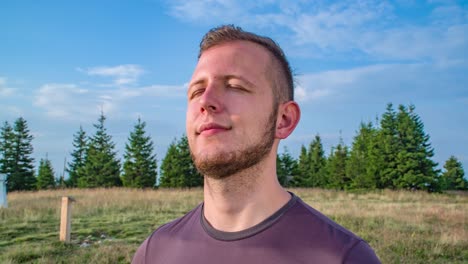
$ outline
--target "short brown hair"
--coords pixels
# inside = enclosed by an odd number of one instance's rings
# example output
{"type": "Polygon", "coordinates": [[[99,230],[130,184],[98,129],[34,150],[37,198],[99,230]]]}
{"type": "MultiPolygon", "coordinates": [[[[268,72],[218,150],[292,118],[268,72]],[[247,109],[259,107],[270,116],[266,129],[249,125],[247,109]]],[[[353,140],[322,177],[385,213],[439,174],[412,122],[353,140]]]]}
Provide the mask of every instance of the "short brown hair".
{"type": "MultiPolygon", "coordinates": [[[[223,25],[212,29],[205,34],[200,43],[200,48],[198,58],[200,58],[203,52],[214,46],[219,45],[223,43],[242,40],[245,41],[249,41],[258,44],[267,49],[280,65],[280,74],[278,74],[284,78],[275,81],[277,87],[273,90],[276,100],[279,102],[294,100],[294,85],[292,72],[288,61],[283,51],[277,43],[270,38],[242,30],[242,28],[232,25],[223,25]]],[[[277,74],[273,74],[273,76],[277,76],[277,74]]]]}

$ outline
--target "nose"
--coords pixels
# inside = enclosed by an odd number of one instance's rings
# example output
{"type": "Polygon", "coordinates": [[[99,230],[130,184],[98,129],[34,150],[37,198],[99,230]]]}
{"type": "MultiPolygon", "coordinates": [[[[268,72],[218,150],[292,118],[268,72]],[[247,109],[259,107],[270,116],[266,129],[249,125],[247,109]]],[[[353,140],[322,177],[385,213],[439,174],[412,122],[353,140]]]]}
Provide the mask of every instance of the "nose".
{"type": "Polygon", "coordinates": [[[204,91],[200,98],[200,112],[203,113],[216,113],[221,112],[223,108],[222,95],[222,91],[213,84],[207,86],[204,91]]]}

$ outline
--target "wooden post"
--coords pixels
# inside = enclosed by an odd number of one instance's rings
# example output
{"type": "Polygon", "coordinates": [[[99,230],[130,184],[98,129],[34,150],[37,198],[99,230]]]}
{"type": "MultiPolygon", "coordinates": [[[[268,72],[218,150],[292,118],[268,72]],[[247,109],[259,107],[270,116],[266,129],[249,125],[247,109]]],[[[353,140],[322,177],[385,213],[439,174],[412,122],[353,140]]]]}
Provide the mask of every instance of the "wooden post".
{"type": "Polygon", "coordinates": [[[62,197],[61,214],[60,236],[60,241],[64,241],[66,243],[70,243],[71,225],[71,203],[76,200],[71,197],[62,197]]]}

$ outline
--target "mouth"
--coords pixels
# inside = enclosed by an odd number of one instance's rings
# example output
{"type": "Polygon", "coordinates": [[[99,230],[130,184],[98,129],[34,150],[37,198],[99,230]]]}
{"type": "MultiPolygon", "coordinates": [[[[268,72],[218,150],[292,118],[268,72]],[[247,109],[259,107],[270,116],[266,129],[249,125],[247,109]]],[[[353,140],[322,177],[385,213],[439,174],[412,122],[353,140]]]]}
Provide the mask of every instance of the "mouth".
{"type": "Polygon", "coordinates": [[[207,136],[216,134],[227,131],[231,129],[231,127],[225,126],[219,124],[213,123],[205,123],[207,124],[202,124],[199,128],[196,133],[198,135],[203,135],[207,136]]]}

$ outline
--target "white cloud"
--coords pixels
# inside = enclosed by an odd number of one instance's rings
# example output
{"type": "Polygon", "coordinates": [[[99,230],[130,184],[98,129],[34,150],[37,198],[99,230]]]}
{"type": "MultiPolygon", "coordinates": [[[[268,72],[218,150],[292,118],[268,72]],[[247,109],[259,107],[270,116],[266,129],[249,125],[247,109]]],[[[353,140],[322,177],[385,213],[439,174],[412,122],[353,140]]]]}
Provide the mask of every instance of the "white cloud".
{"type": "Polygon", "coordinates": [[[145,97],[184,97],[186,94],[186,85],[153,85],[139,88],[121,88],[115,91],[115,96],[121,98],[145,97]]]}
{"type": "Polygon", "coordinates": [[[0,77],[0,97],[8,97],[13,95],[15,91],[15,89],[7,86],[7,79],[3,77],[0,77]]]}
{"type": "Polygon", "coordinates": [[[307,89],[301,86],[297,86],[295,89],[295,99],[299,102],[315,101],[330,94],[330,90],[326,89],[307,89]]]}
{"type": "Polygon", "coordinates": [[[360,67],[351,69],[341,70],[326,71],[314,73],[306,74],[297,77],[298,86],[296,87],[295,92],[298,101],[303,102],[320,100],[321,99],[333,95],[338,92],[356,86],[356,84],[373,76],[380,73],[384,73],[393,67],[396,67],[393,65],[371,65],[373,66],[360,67]]]}
{"type": "Polygon", "coordinates": [[[431,13],[431,17],[434,23],[439,24],[461,24],[466,23],[466,21],[468,17],[468,10],[464,9],[463,8],[452,3],[452,4],[445,5],[439,6],[433,9],[431,13]]]}
{"type": "Polygon", "coordinates": [[[151,108],[153,103],[159,99],[170,98],[172,97],[179,98],[185,97],[186,85],[174,86],[166,85],[153,85],[145,87],[125,88],[122,87],[118,88],[104,90],[96,89],[84,89],[74,84],[56,84],[52,83],[41,86],[36,95],[34,105],[44,109],[46,113],[49,117],[58,118],[69,120],[79,120],[81,121],[94,120],[97,114],[102,110],[104,113],[112,115],[131,115],[127,108],[131,107],[131,103],[136,104],[140,107],[146,107],[151,108]]]}
{"type": "Polygon", "coordinates": [[[25,113],[24,112],[22,109],[16,106],[8,105],[2,105],[0,108],[0,112],[4,114],[7,114],[14,117],[23,116],[24,116],[25,113]]]}
{"type": "Polygon", "coordinates": [[[461,56],[466,57],[466,50],[468,47],[468,25],[454,25],[446,27],[408,27],[404,28],[383,30],[382,32],[370,32],[363,34],[359,43],[356,43],[357,47],[372,57],[384,59],[392,59],[415,60],[422,61],[429,60],[437,62],[441,60],[453,59],[457,59],[461,56]]]}
{"type": "Polygon", "coordinates": [[[461,98],[467,93],[464,85],[468,80],[468,76],[462,72],[468,67],[468,63],[457,63],[447,63],[443,65],[428,63],[398,64],[383,64],[339,70],[316,72],[298,76],[296,91],[297,100],[303,102],[325,102],[329,103],[338,98],[342,98],[349,101],[374,103],[379,102],[383,104],[393,101],[397,103],[414,103],[422,100],[428,103],[432,100],[441,102],[446,100],[463,102],[461,98]]]}
{"type": "Polygon", "coordinates": [[[225,0],[206,0],[202,1],[175,1],[170,3],[171,13],[176,17],[193,22],[227,23],[225,21],[232,21],[242,26],[262,30],[269,29],[273,31],[271,35],[275,36],[274,30],[285,29],[276,37],[286,44],[285,49],[291,50],[290,54],[322,58],[337,57],[345,55],[356,55],[365,56],[375,60],[403,60],[422,61],[431,60],[435,61],[458,58],[462,56],[467,57],[466,51],[468,47],[468,11],[464,8],[455,4],[434,3],[429,5],[424,3],[415,3],[412,8],[423,7],[430,10],[425,16],[426,22],[409,24],[405,18],[401,17],[397,9],[406,7],[396,3],[390,3],[386,1],[341,1],[332,3],[319,1],[303,1],[297,2],[290,8],[284,9],[285,1],[256,1],[247,5],[245,1],[225,0]]]}
{"type": "MultiPolygon", "coordinates": [[[[458,7],[452,7],[437,11],[438,16],[432,16],[432,22],[424,25],[409,25],[399,21],[389,5],[380,3],[374,3],[370,2],[363,5],[345,4],[336,4],[321,8],[316,12],[300,14],[293,19],[282,19],[286,22],[286,26],[293,31],[292,42],[299,46],[305,46],[316,54],[326,56],[339,56],[339,54],[351,54],[357,52],[374,59],[385,60],[411,60],[422,61],[430,59],[436,61],[442,59],[459,57],[468,48],[468,34],[467,17],[461,15],[458,7]],[[452,19],[452,14],[458,19],[452,19]]],[[[274,19],[270,22],[275,23],[274,19]]]]}
{"type": "Polygon", "coordinates": [[[58,84],[52,83],[41,86],[36,94],[34,105],[45,109],[47,115],[54,118],[73,119],[80,119],[92,114],[94,115],[96,111],[96,101],[92,100],[92,97],[90,91],[79,87],[73,84],[58,84]]]}
{"type": "Polygon", "coordinates": [[[287,26],[294,32],[294,39],[298,45],[310,44],[315,46],[322,50],[330,48],[340,50],[344,50],[356,46],[354,42],[358,41],[360,33],[364,30],[364,27],[369,28],[372,22],[372,27],[376,27],[376,25],[382,25],[389,17],[388,13],[389,7],[383,3],[375,3],[359,2],[358,4],[341,2],[339,3],[321,7],[311,12],[304,12],[297,15],[294,19],[290,19],[287,26]]]}
{"type": "Polygon", "coordinates": [[[78,68],[78,70],[86,73],[91,76],[111,77],[115,80],[113,84],[118,86],[132,84],[137,83],[138,79],[144,72],[143,68],[141,66],[132,64],[127,64],[125,65],[121,65],[109,67],[105,66],[92,67],[87,69],[78,68]]]}
{"type": "Polygon", "coordinates": [[[236,0],[201,0],[195,1],[176,0],[169,2],[171,6],[170,14],[182,20],[186,21],[209,22],[216,20],[220,20],[224,23],[232,20],[239,21],[240,18],[244,19],[248,18],[245,13],[256,7],[260,7],[272,1],[266,1],[262,0],[258,1],[246,1],[240,2],[236,0]]]}

